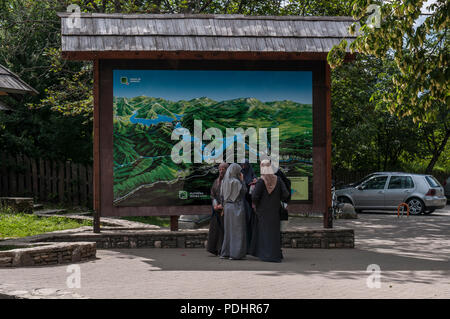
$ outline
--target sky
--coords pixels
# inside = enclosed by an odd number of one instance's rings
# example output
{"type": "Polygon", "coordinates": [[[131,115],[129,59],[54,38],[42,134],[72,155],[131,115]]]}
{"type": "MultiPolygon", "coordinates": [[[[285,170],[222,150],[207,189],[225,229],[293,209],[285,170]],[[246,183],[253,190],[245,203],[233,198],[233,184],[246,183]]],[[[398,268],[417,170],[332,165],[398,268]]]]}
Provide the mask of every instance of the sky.
{"type": "Polygon", "coordinates": [[[427,9],[427,7],[428,7],[432,4],[438,2],[435,0],[428,0],[424,2],[421,10],[423,14],[424,13],[433,13],[433,11],[427,9]]]}
{"type": "Polygon", "coordinates": [[[416,28],[422,24],[425,20],[425,19],[429,17],[429,15],[433,13],[434,11],[427,9],[431,4],[436,3],[436,0],[429,0],[424,2],[422,7],[421,9],[421,13],[422,13],[417,19],[414,24],[415,29],[416,28]]]}
{"type": "Polygon", "coordinates": [[[142,95],[152,97],[162,98],[173,101],[186,100],[202,97],[207,97],[217,101],[251,97],[264,102],[288,100],[305,104],[312,104],[312,72],[302,71],[222,71],[178,70],[114,70],[113,74],[114,92],[114,97],[126,97],[130,98],[142,95]],[[126,78],[127,84],[121,83],[121,78],[126,78]]]}

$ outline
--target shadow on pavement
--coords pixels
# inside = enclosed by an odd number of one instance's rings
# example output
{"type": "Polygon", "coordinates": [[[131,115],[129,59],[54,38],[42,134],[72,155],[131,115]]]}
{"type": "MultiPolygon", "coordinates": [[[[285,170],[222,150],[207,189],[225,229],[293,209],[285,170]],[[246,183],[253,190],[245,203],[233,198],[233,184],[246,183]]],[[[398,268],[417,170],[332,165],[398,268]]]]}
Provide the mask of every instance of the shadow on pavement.
{"type": "Polygon", "coordinates": [[[247,260],[231,260],[221,259],[208,253],[203,249],[121,249],[109,250],[119,258],[137,259],[151,266],[151,271],[250,271],[262,276],[277,276],[293,274],[318,274],[332,278],[354,278],[369,275],[366,271],[368,266],[372,264],[378,265],[382,272],[395,272],[395,277],[392,281],[399,280],[428,284],[432,284],[445,278],[450,278],[450,240],[449,236],[450,228],[450,216],[414,216],[399,218],[392,216],[373,214],[366,214],[355,220],[338,220],[334,225],[355,229],[355,249],[283,249],[285,259],[280,263],[271,263],[263,262],[252,256],[247,256],[247,260]],[[418,277],[415,272],[422,272],[418,277]]]}
{"type": "MultiPolygon", "coordinates": [[[[323,250],[319,249],[284,249],[285,258],[282,263],[271,263],[263,262],[252,256],[248,256],[246,260],[228,260],[213,256],[202,249],[144,249],[118,249],[113,251],[121,255],[117,258],[133,259],[137,258],[151,266],[151,271],[244,271],[261,272],[261,276],[276,276],[290,274],[319,273],[323,276],[330,272],[330,277],[335,277],[335,272],[342,272],[342,276],[353,277],[352,273],[361,272],[365,274],[368,266],[372,264],[378,264],[382,271],[408,272],[425,271],[437,271],[441,273],[438,277],[450,277],[450,266],[448,262],[399,256],[383,253],[372,252],[358,249],[323,250]]],[[[433,280],[424,281],[431,284],[433,280]]]]}

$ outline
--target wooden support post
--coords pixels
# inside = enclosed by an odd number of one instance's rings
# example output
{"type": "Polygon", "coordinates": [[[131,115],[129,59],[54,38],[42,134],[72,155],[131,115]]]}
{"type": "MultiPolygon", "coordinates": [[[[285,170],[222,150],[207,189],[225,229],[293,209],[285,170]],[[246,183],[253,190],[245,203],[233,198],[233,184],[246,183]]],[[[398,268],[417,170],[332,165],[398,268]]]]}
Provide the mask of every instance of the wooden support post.
{"type": "Polygon", "coordinates": [[[94,194],[93,198],[94,204],[93,229],[94,233],[100,233],[100,216],[101,212],[100,201],[100,186],[101,188],[100,173],[100,114],[99,87],[100,83],[99,66],[99,59],[94,60],[94,109],[93,146],[93,184],[94,194]]]}
{"type": "Polygon", "coordinates": [[[178,220],[179,216],[170,216],[170,230],[173,231],[178,231],[178,220]]]}
{"type": "Polygon", "coordinates": [[[325,146],[326,150],[325,152],[326,156],[325,163],[325,172],[326,177],[324,181],[326,188],[325,197],[326,203],[326,207],[323,220],[324,228],[333,228],[333,222],[331,208],[332,202],[331,195],[332,197],[331,190],[331,130],[331,70],[329,64],[324,60],[324,66],[323,70],[325,78],[325,84],[324,88],[325,92],[325,113],[326,141],[325,146]]]}

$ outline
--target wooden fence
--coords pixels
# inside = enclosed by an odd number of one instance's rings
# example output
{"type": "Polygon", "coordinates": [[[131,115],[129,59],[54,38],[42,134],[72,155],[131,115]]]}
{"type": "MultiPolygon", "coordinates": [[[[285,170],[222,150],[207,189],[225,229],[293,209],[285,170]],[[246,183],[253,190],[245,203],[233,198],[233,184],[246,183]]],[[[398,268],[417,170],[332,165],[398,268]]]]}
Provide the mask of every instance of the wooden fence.
{"type": "Polygon", "coordinates": [[[0,154],[0,196],[5,197],[19,196],[34,197],[37,201],[61,203],[92,208],[93,188],[92,178],[93,174],[92,167],[74,163],[69,161],[65,162],[47,160],[43,159],[32,159],[22,155],[13,156],[0,154]]]}

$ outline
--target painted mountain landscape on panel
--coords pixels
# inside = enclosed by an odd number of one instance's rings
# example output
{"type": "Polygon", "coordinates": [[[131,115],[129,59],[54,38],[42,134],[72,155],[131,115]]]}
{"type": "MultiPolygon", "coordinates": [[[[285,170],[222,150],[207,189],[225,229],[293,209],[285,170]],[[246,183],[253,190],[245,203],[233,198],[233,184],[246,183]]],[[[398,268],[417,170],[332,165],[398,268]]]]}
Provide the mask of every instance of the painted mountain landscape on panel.
{"type": "MultiPolygon", "coordinates": [[[[210,188],[218,173],[217,164],[173,163],[171,156],[172,147],[178,142],[171,139],[172,132],[178,128],[185,128],[194,133],[194,120],[202,120],[203,131],[211,127],[219,128],[225,137],[226,128],[279,128],[280,142],[280,165],[285,173],[291,176],[312,176],[312,105],[286,101],[262,102],[254,98],[241,98],[222,101],[216,101],[206,97],[202,97],[189,100],[170,101],[165,99],[145,96],[138,96],[133,98],[114,97],[114,204],[118,206],[167,206],[193,204],[208,204],[210,188]]],[[[254,171],[258,172],[258,164],[253,164],[254,171]]]]}

